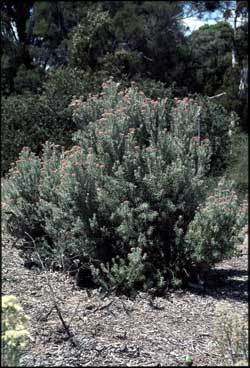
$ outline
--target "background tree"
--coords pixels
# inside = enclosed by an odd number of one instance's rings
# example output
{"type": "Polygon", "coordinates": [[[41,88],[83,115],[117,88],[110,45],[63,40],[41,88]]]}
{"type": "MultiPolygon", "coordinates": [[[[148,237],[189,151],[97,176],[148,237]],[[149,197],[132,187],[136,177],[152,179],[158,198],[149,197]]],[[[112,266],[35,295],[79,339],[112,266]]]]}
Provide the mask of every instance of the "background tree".
{"type": "Polygon", "coordinates": [[[1,4],[1,33],[2,49],[1,54],[2,84],[1,82],[2,90],[2,94],[9,94],[14,92],[14,78],[16,75],[18,68],[23,64],[27,69],[31,69],[33,67],[32,63],[32,59],[29,52],[29,41],[26,28],[26,23],[30,16],[30,12],[32,8],[34,1],[20,2],[11,1],[3,1],[1,4]]]}
{"type": "Polygon", "coordinates": [[[195,91],[203,94],[212,95],[218,93],[223,83],[223,77],[226,71],[231,65],[231,52],[233,40],[233,31],[231,26],[226,22],[220,22],[214,25],[205,25],[201,27],[196,31],[192,33],[189,39],[191,50],[191,64],[190,68],[195,74],[195,84],[191,88],[195,91]]]}
{"type": "MultiPolygon", "coordinates": [[[[220,101],[228,111],[234,110],[240,115],[242,128],[247,130],[248,102],[247,94],[248,86],[248,3],[244,1],[155,1],[104,1],[69,2],[63,1],[43,1],[25,0],[21,2],[12,0],[1,2],[1,94],[6,97],[21,96],[18,112],[26,119],[21,123],[18,115],[11,111],[16,99],[4,100],[3,119],[4,123],[3,132],[10,132],[9,138],[5,140],[4,157],[8,157],[9,149],[8,145],[14,135],[19,136],[18,129],[32,127],[41,128],[44,134],[38,135],[42,142],[50,137],[60,142],[65,133],[74,129],[68,105],[74,96],[86,98],[86,94],[99,89],[102,82],[111,75],[124,86],[135,80],[151,95],[166,96],[170,92],[161,90],[172,86],[172,91],[175,96],[185,96],[192,92],[213,95],[223,91],[227,93],[220,101]],[[184,20],[194,16],[203,17],[217,16],[226,21],[211,26],[206,25],[188,36],[184,20]],[[38,115],[32,112],[32,99],[36,100],[36,94],[40,108],[38,115]],[[85,81],[84,88],[70,78],[80,78],[85,81]],[[232,52],[236,62],[232,64],[232,52]],[[49,134],[47,128],[50,123],[49,134]],[[230,25],[229,20],[234,22],[230,25]]],[[[18,148],[24,143],[28,145],[27,137],[31,136],[26,130],[18,148]]],[[[13,161],[16,152],[14,156],[8,158],[8,162],[13,161]]]]}

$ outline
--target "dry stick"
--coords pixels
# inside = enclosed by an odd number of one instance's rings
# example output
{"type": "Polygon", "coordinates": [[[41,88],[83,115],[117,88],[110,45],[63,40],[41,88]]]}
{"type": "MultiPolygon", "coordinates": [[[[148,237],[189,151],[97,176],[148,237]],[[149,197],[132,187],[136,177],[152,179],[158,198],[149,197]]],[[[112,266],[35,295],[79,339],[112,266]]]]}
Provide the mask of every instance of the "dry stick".
{"type": "Polygon", "coordinates": [[[71,317],[69,322],[68,323],[68,328],[70,328],[70,326],[74,317],[76,314],[78,308],[81,302],[81,301],[80,299],[75,309],[73,315],[72,313],[72,317],[71,317]]]}
{"type": "Polygon", "coordinates": [[[228,94],[225,92],[223,92],[219,94],[214,96],[208,97],[208,99],[212,99],[221,97],[222,96],[228,94]]]}
{"type": "Polygon", "coordinates": [[[114,291],[116,291],[117,287],[118,286],[113,286],[113,287],[105,292],[105,294],[99,299],[103,300],[108,296],[114,291]]]}
{"type": "Polygon", "coordinates": [[[126,306],[126,305],[122,299],[121,301],[122,305],[124,310],[129,317],[131,317],[131,310],[129,310],[126,306]]]}
{"type": "Polygon", "coordinates": [[[115,300],[113,300],[109,302],[104,305],[97,307],[88,313],[88,317],[90,314],[97,313],[95,312],[100,311],[105,309],[109,307],[114,301],[115,300]]]}
{"type": "Polygon", "coordinates": [[[39,316],[38,321],[47,321],[47,320],[49,316],[52,312],[54,308],[54,306],[48,311],[50,312],[47,312],[44,316],[40,315],[40,318],[39,316]]]}
{"type": "Polygon", "coordinates": [[[200,146],[200,139],[201,141],[200,133],[201,129],[200,128],[200,118],[201,106],[199,106],[198,109],[197,113],[195,117],[195,121],[197,118],[197,132],[199,143],[200,146]]]}
{"type": "MultiPolygon", "coordinates": [[[[77,345],[73,337],[74,337],[74,335],[69,329],[69,327],[64,320],[62,316],[62,314],[56,300],[55,294],[51,284],[48,277],[46,273],[45,274],[46,279],[50,290],[53,301],[54,307],[56,310],[60,320],[73,346],[76,347],[77,345]]],[[[24,233],[29,236],[33,243],[38,257],[41,264],[43,270],[46,271],[46,267],[45,267],[43,262],[37,249],[36,244],[34,240],[31,236],[31,235],[26,232],[24,233]]]]}
{"type": "Polygon", "coordinates": [[[94,313],[94,312],[102,310],[107,308],[112,304],[114,300],[111,301],[104,305],[100,307],[95,308],[92,312],[94,313]]]}
{"type": "Polygon", "coordinates": [[[149,306],[156,310],[163,310],[166,309],[162,306],[160,306],[154,303],[152,299],[150,299],[149,302],[149,306]]]}

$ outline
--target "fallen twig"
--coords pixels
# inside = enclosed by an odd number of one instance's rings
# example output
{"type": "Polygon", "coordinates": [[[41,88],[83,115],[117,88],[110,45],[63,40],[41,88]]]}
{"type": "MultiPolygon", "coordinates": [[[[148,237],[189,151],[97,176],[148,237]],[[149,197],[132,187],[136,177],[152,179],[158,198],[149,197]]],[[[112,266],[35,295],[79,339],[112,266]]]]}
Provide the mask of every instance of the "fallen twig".
{"type": "Polygon", "coordinates": [[[49,311],[50,312],[48,312],[43,316],[39,315],[41,316],[38,318],[38,321],[47,321],[47,320],[49,316],[53,310],[54,308],[54,304],[49,311]]]}
{"type": "Polygon", "coordinates": [[[208,97],[210,99],[218,98],[222,96],[228,94],[225,92],[223,92],[217,95],[208,97]]]}
{"type": "Polygon", "coordinates": [[[131,310],[128,309],[125,304],[123,300],[121,300],[122,306],[123,304],[123,309],[124,309],[127,315],[131,317],[131,310]]]}
{"type": "Polygon", "coordinates": [[[79,301],[75,309],[69,322],[68,321],[68,326],[69,328],[71,324],[73,319],[76,314],[76,313],[81,301],[79,299],[79,301]]]}
{"type": "MultiPolygon", "coordinates": [[[[46,280],[50,290],[54,306],[52,307],[56,309],[59,318],[67,335],[71,342],[74,347],[78,346],[77,345],[74,338],[74,334],[70,331],[69,327],[64,320],[60,309],[56,300],[55,294],[52,286],[48,277],[46,273],[45,274],[46,280]]],[[[31,235],[26,232],[24,233],[31,239],[33,243],[39,260],[41,264],[42,269],[45,271],[47,271],[45,266],[43,262],[37,249],[36,244],[34,240],[31,236],[31,235]]]]}
{"type": "Polygon", "coordinates": [[[150,307],[156,310],[163,310],[166,309],[162,306],[160,306],[154,303],[152,299],[150,299],[149,302],[150,307]]]}
{"type": "Polygon", "coordinates": [[[108,303],[100,307],[98,307],[94,310],[92,311],[94,312],[98,311],[99,309],[99,311],[107,308],[113,303],[113,300],[108,303]]]}
{"type": "MultiPolygon", "coordinates": [[[[104,305],[96,307],[96,308],[92,310],[87,314],[89,315],[96,312],[104,309],[109,307],[113,302],[113,300],[104,305]]],[[[85,315],[86,317],[86,314],[85,315]]]]}

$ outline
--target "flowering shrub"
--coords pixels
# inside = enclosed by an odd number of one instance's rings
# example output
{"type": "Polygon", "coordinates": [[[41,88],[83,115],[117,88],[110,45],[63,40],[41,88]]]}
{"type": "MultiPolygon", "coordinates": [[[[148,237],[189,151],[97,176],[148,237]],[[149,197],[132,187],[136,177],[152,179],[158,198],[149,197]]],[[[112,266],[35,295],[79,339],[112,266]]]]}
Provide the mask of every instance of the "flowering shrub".
{"type": "Polygon", "coordinates": [[[27,321],[27,317],[24,315],[23,310],[19,303],[17,301],[16,297],[12,295],[6,295],[2,297],[2,318],[1,341],[1,364],[4,366],[18,366],[21,354],[21,350],[26,346],[28,342],[29,334],[27,330],[25,325],[27,321]]]}
{"type": "MultiPolygon", "coordinates": [[[[20,158],[12,166],[8,173],[8,175],[3,183],[3,194],[7,188],[8,197],[8,201],[3,201],[2,207],[6,210],[2,213],[8,212],[8,218],[7,227],[11,233],[15,233],[17,237],[22,237],[28,231],[33,237],[37,237],[41,233],[42,219],[39,215],[39,206],[38,208],[39,192],[38,188],[40,177],[40,160],[36,157],[34,153],[31,153],[29,148],[24,147],[20,155],[20,158]],[[6,179],[11,176],[11,180],[6,179]]],[[[2,219],[6,219],[4,215],[2,219]]]]}
{"type": "Polygon", "coordinates": [[[191,249],[191,257],[195,263],[204,263],[211,265],[233,255],[234,251],[234,246],[241,229],[247,221],[247,211],[245,206],[241,207],[236,194],[232,189],[233,183],[228,183],[222,180],[218,184],[214,194],[209,196],[200,210],[198,210],[188,228],[186,236],[186,240],[189,244],[191,249]]]}
{"type": "Polygon", "coordinates": [[[244,366],[248,366],[249,356],[249,345],[248,322],[248,318],[246,314],[242,316],[233,312],[230,308],[230,305],[224,301],[219,303],[216,307],[215,313],[216,317],[215,324],[215,329],[214,329],[216,341],[218,345],[220,351],[224,358],[225,365],[244,366]]]}
{"type": "MultiPolygon", "coordinates": [[[[236,226],[236,217],[221,218],[214,236],[213,222],[206,219],[201,211],[202,222],[196,212],[204,195],[204,187],[212,152],[210,136],[201,140],[195,135],[197,106],[193,105],[189,120],[182,119],[172,100],[168,98],[154,100],[148,97],[133,83],[130,88],[121,91],[119,85],[111,80],[103,84],[100,95],[91,96],[85,101],[74,99],[71,104],[74,111],[73,118],[80,130],[73,137],[77,144],[68,151],[47,142],[41,158],[36,157],[28,150],[23,150],[14,168],[10,172],[3,191],[3,198],[10,214],[7,220],[9,232],[24,239],[32,245],[31,236],[35,241],[44,261],[66,270],[71,269],[76,258],[80,261],[81,271],[88,272],[95,281],[107,288],[116,285],[118,289],[147,288],[166,284],[179,285],[186,274],[185,270],[202,259],[211,264],[228,253],[224,243],[218,251],[220,256],[215,255],[217,243],[211,238],[216,235],[216,240],[223,238],[222,232],[226,231],[225,239],[231,238],[231,227],[236,226]],[[200,228],[201,239],[196,239],[193,229],[200,228]],[[203,237],[207,236],[210,243],[207,251],[203,237]]],[[[236,202],[231,207],[236,212],[236,202]]]]}
{"type": "MultiPolygon", "coordinates": [[[[238,119],[235,114],[229,115],[223,107],[211,101],[207,97],[198,96],[194,98],[185,97],[184,99],[175,98],[171,99],[171,90],[166,89],[163,92],[163,86],[159,86],[152,81],[151,84],[148,82],[141,85],[145,91],[140,91],[137,101],[145,106],[149,103],[156,104],[163,100],[168,106],[168,113],[171,114],[172,129],[178,130],[181,136],[186,129],[196,139],[199,144],[210,140],[211,155],[210,162],[210,166],[206,168],[208,172],[217,173],[221,171],[229,160],[232,152],[232,146],[233,140],[236,130],[238,119]],[[154,100],[148,96],[169,96],[164,98],[158,98],[154,100]],[[148,85],[152,87],[150,92],[148,89],[148,85]]],[[[74,121],[78,128],[82,129],[90,122],[100,118],[102,113],[106,112],[110,113],[109,109],[114,109],[118,105],[126,111],[128,105],[134,106],[134,102],[131,91],[139,90],[135,82],[131,82],[133,89],[126,88],[125,91],[120,90],[120,84],[112,82],[112,78],[102,85],[103,91],[99,94],[90,96],[84,103],[82,99],[73,100],[70,106],[74,108],[74,121]]]]}
{"type": "Polygon", "coordinates": [[[173,110],[173,124],[180,130],[180,134],[191,125],[199,142],[202,142],[203,140],[210,139],[211,151],[211,157],[209,173],[216,174],[220,173],[226,166],[226,164],[230,159],[232,151],[232,146],[234,137],[237,130],[238,118],[234,113],[228,114],[223,107],[210,100],[206,97],[200,96],[193,98],[186,97],[182,99],[175,98],[175,104],[176,106],[173,110]]]}

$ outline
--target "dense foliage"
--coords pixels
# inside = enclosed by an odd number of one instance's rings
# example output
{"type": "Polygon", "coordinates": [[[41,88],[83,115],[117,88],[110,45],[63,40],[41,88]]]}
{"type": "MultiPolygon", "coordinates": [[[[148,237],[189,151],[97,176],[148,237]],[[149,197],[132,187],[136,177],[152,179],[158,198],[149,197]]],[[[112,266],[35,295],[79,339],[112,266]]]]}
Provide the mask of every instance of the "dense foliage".
{"type": "MultiPolygon", "coordinates": [[[[219,112],[214,110],[212,102],[196,99],[177,100],[166,98],[154,100],[147,97],[133,82],[131,87],[124,90],[119,88],[119,84],[110,80],[102,84],[102,93],[90,96],[87,100],[73,99],[70,106],[74,109],[73,120],[79,128],[73,138],[78,144],[67,150],[48,142],[44,146],[42,158],[37,157],[27,148],[23,149],[19,159],[9,173],[3,189],[4,205],[7,214],[9,232],[18,237],[24,238],[29,248],[35,243],[45,262],[60,269],[71,270],[76,259],[86,276],[106,288],[115,287],[120,291],[130,291],[134,288],[162,287],[166,284],[176,285],[181,283],[193,269],[204,265],[210,266],[232,253],[234,241],[244,222],[244,213],[238,213],[239,205],[236,194],[231,198],[232,193],[225,188],[215,192],[216,202],[210,201],[199,209],[206,195],[205,186],[206,177],[214,163],[211,159],[218,146],[213,142],[227,140],[230,148],[229,136],[214,128],[212,123],[219,112]],[[207,125],[201,134],[197,136],[197,119],[204,114],[207,125]]],[[[221,114],[220,118],[226,127],[227,115],[221,114]]],[[[223,154],[217,151],[218,157],[223,160],[223,154]]]]}
{"type": "Polygon", "coordinates": [[[83,98],[87,98],[88,94],[92,91],[100,89],[100,82],[98,82],[98,78],[94,78],[82,72],[67,68],[57,70],[49,75],[44,83],[42,93],[38,95],[28,93],[21,95],[13,95],[2,99],[2,122],[1,126],[2,140],[1,150],[2,157],[1,174],[4,174],[10,167],[11,163],[16,160],[23,146],[28,146],[37,153],[41,152],[42,144],[49,139],[55,143],[62,144],[66,147],[72,146],[71,136],[76,129],[74,122],[72,120],[72,111],[69,104],[74,96],[78,96],[83,98]]]}
{"type": "MultiPolygon", "coordinates": [[[[67,102],[72,99],[73,95],[86,97],[88,93],[96,91],[104,79],[111,75],[122,83],[126,84],[134,79],[140,84],[154,82],[160,83],[166,87],[174,87],[173,92],[175,96],[184,97],[191,93],[199,93],[205,95],[214,95],[221,92],[227,92],[219,101],[228,112],[235,111],[240,117],[240,125],[247,131],[248,100],[247,95],[247,69],[248,32],[247,21],[248,7],[245,1],[227,2],[222,1],[210,2],[150,2],[145,1],[135,2],[122,1],[110,2],[66,2],[62,1],[48,2],[27,1],[19,2],[8,0],[1,3],[1,38],[2,44],[1,65],[1,93],[4,97],[2,113],[3,121],[2,131],[5,136],[2,143],[2,175],[6,173],[11,163],[16,159],[21,148],[26,145],[37,152],[41,151],[41,143],[47,139],[70,146],[69,125],[74,129],[67,102]],[[221,14],[222,21],[214,25],[205,25],[188,36],[183,20],[193,14],[213,14],[214,11],[221,14]],[[234,27],[227,19],[244,20],[234,27]],[[18,114],[13,110],[13,106],[17,106],[18,114]],[[86,85],[78,83],[86,79],[86,85]],[[10,143],[13,139],[15,143],[10,147],[10,143]]],[[[147,96],[155,98],[148,87],[147,96]]]]}

